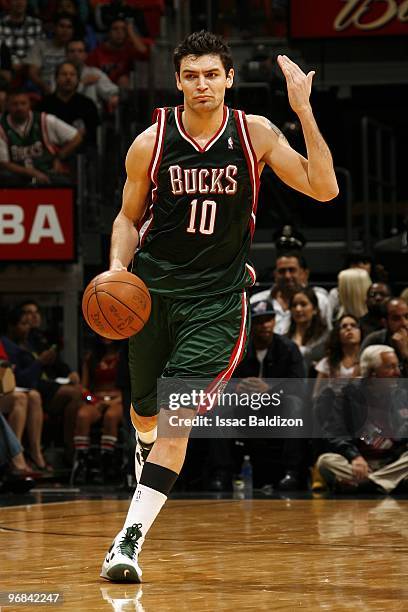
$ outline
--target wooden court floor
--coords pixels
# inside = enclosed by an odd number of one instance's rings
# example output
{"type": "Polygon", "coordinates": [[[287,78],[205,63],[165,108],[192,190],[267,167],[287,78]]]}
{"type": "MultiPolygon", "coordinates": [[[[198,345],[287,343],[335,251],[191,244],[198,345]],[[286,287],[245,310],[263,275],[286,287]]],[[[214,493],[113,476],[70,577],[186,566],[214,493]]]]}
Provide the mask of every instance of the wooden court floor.
{"type": "Polygon", "coordinates": [[[408,500],[385,498],[372,500],[344,500],[326,499],[304,500],[169,500],[152,530],[141,555],[144,583],[140,585],[111,584],[99,578],[100,564],[112,538],[121,527],[128,505],[127,500],[84,500],[0,509],[0,591],[63,592],[64,602],[59,606],[2,606],[1,610],[125,611],[152,612],[172,611],[258,610],[357,611],[408,610],[407,570],[408,566],[408,500]]]}

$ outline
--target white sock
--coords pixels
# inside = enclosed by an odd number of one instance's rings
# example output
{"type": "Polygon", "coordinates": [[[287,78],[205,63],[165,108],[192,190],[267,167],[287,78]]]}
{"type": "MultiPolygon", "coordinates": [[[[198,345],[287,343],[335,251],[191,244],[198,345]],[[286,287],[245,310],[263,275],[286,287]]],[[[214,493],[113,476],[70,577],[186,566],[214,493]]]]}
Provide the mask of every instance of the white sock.
{"type": "Polygon", "coordinates": [[[142,484],[138,484],[132,499],[124,525],[124,529],[136,523],[142,525],[140,528],[144,538],[160,511],[167,499],[167,496],[156,490],[142,484]]]}
{"type": "Polygon", "coordinates": [[[157,426],[156,426],[151,430],[146,432],[142,432],[138,430],[137,431],[137,435],[141,442],[145,444],[151,444],[156,441],[157,437],[157,426]]]}

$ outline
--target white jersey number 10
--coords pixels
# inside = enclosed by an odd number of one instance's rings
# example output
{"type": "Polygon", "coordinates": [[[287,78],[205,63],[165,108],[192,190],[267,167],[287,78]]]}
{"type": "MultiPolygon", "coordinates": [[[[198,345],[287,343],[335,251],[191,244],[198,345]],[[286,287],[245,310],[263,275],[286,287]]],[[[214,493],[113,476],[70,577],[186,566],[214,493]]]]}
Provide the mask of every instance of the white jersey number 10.
{"type": "MultiPolygon", "coordinates": [[[[198,230],[202,235],[209,235],[213,234],[214,230],[215,221],[217,205],[215,201],[209,200],[204,200],[201,204],[201,217],[199,212],[200,220],[198,230]]],[[[197,229],[197,210],[198,200],[194,199],[191,203],[191,210],[189,222],[187,229],[187,233],[196,233],[197,229]]]]}

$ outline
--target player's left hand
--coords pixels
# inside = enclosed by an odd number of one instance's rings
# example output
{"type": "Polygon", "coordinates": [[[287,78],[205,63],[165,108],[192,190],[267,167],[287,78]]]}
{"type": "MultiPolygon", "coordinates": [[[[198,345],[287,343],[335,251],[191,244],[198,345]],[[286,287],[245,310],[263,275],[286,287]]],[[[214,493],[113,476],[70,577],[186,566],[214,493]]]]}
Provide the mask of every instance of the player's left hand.
{"type": "Polygon", "coordinates": [[[302,111],[310,109],[310,97],[313,78],[315,74],[315,71],[310,71],[307,75],[302,71],[298,65],[291,60],[285,55],[279,55],[277,59],[279,65],[285,77],[288,91],[289,102],[294,112],[299,115],[302,111]]]}

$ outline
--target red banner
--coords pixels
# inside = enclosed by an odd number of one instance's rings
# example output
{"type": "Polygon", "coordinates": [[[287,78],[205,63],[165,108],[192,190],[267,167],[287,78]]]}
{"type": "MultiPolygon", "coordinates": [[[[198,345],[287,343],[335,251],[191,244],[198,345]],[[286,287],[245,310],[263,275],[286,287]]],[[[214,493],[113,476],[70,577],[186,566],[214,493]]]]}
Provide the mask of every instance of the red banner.
{"type": "Polygon", "coordinates": [[[358,36],[375,36],[408,35],[408,0],[291,0],[291,36],[295,38],[332,38],[358,36]]]}
{"type": "Polygon", "coordinates": [[[28,189],[11,188],[0,190],[0,260],[42,261],[69,261],[75,259],[74,236],[74,191],[70,188],[50,188],[28,189]]]}

